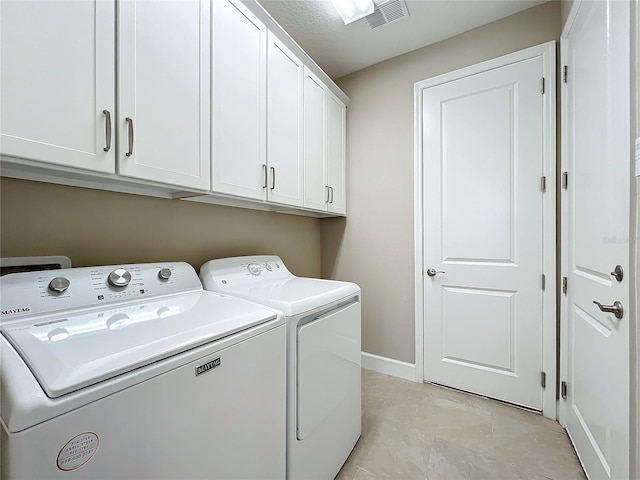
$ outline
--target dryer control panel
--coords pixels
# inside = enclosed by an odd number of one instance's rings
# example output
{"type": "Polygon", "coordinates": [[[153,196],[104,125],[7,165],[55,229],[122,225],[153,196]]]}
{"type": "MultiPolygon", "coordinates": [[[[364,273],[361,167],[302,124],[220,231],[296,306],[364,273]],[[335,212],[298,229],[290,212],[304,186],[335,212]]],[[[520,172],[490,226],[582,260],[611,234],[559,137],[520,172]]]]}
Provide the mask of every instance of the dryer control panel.
{"type": "Polygon", "coordinates": [[[193,291],[201,291],[202,287],[196,272],[189,264],[181,262],[155,263],[88,267],[11,274],[0,278],[0,324],[15,319],[42,314],[49,314],[62,310],[74,310],[130,300],[151,298],[163,295],[193,291]]]}
{"type": "Polygon", "coordinates": [[[240,263],[240,270],[246,270],[242,273],[258,277],[263,276],[267,276],[274,279],[281,269],[283,273],[288,272],[279,258],[270,260],[257,258],[252,258],[246,262],[240,263]],[[274,273],[270,275],[269,271],[274,273]]]}
{"type": "Polygon", "coordinates": [[[218,287],[215,291],[220,291],[241,285],[249,285],[266,281],[295,278],[295,277],[285,266],[280,257],[273,255],[260,255],[258,256],[250,256],[236,257],[212,260],[204,264],[201,268],[200,273],[200,277],[203,283],[214,281],[218,287]]]}

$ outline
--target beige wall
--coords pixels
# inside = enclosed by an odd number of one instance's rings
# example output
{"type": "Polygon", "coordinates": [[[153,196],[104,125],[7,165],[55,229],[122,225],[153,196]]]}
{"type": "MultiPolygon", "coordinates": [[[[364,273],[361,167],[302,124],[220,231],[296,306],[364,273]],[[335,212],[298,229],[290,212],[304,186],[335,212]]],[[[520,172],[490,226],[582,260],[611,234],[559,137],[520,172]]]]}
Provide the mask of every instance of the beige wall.
{"type": "Polygon", "coordinates": [[[278,254],[295,274],[305,276],[320,276],[320,220],[311,218],[204,204],[178,200],[170,200],[3,178],[1,179],[0,252],[1,257],[40,255],[66,255],[78,266],[166,261],[186,261],[197,269],[209,259],[229,256],[259,254],[278,254]]]}
{"type": "Polygon", "coordinates": [[[340,79],[336,82],[352,100],[347,113],[348,218],[322,220],[322,272],[324,277],[350,280],[359,283],[363,291],[362,345],[363,351],[407,362],[414,363],[414,292],[413,171],[414,167],[413,138],[413,90],[414,82],[559,38],[561,22],[559,2],[550,2],[444,41],[375,65],[340,79]]]}
{"type": "Polygon", "coordinates": [[[574,0],[561,0],[561,25],[564,27],[568,18],[569,14],[569,13],[574,2],[574,0]]]}

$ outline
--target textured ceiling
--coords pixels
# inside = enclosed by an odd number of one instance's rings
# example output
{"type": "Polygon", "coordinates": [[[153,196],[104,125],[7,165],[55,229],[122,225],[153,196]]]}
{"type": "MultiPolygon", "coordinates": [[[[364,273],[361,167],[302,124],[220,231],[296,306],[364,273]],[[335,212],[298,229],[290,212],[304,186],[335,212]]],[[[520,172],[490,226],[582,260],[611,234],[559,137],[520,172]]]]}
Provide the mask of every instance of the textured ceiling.
{"type": "Polygon", "coordinates": [[[265,9],[314,60],[331,78],[335,79],[379,62],[445,39],[541,4],[547,1],[527,0],[406,0],[410,18],[372,30],[363,18],[346,26],[335,11],[330,0],[257,0],[265,9]]]}

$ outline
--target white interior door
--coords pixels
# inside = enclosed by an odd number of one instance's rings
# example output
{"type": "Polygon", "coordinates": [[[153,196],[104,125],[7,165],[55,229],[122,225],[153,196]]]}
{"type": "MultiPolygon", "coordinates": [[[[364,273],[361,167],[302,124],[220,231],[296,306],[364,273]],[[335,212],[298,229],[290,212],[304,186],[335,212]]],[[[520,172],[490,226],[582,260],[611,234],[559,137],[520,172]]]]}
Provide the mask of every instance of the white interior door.
{"type": "Polygon", "coordinates": [[[563,64],[567,66],[567,79],[564,89],[563,121],[565,126],[563,156],[568,176],[568,187],[563,199],[563,212],[567,234],[567,307],[564,318],[567,352],[564,360],[567,389],[565,408],[566,427],[589,478],[629,478],[629,315],[625,311],[618,319],[614,314],[600,311],[594,301],[610,306],[619,301],[623,309],[629,305],[629,257],[630,153],[629,2],[599,1],[575,3],[563,37],[563,64]],[[611,273],[620,264],[624,274],[619,282],[611,273]]]}
{"type": "Polygon", "coordinates": [[[424,236],[424,376],[426,380],[541,410],[543,405],[543,389],[541,384],[543,305],[543,195],[541,188],[544,154],[543,57],[536,56],[506,64],[475,74],[436,85],[423,91],[422,141],[424,236]],[[428,269],[438,272],[429,276],[428,269]]]}

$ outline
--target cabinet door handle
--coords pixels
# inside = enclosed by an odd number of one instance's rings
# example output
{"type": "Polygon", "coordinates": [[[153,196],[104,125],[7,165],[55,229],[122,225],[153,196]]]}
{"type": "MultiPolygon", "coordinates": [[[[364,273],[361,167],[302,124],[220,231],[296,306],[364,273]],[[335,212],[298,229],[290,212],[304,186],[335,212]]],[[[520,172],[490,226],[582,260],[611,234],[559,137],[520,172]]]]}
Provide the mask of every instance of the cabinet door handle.
{"type": "Polygon", "coordinates": [[[134,136],[134,132],[133,119],[129,117],[126,117],[125,120],[128,124],[128,151],[126,154],[127,158],[133,155],[134,136]]]}
{"type": "Polygon", "coordinates": [[[328,203],[332,204],[334,200],[334,191],[333,187],[330,186],[329,188],[330,194],[330,202],[328,203]]]}
{"type": "Polygon", "coordinates": [[[110,151],[111,145],[112,129],[111,120],[111,116],[109,111],[105,109],[102,113],[106,115],[105,124],[106,134],[105,132],[106,138],[106,146],[102,150],[106,152],[110,151]]]}
{"type": "Polygon", "coordinates": [[[275,167],[270,167],[272,175],[272,183],[271,190],[273,190],[275,189],[276,181],[275,167]]]}
{"type": "Polygon", "coordinates": [[[330,188],[329,186],[325,186],[326,194],[326,198],[325,203],[331,203],[329,202],[330,196],[330,188]]]}
{"type": "Polygon", "coordinates": [[[267,169],[267,165],[265,164],[262,165],[263,173],[263,183],[262,188],[267,188],[268,184],[268,178],[267,169]]]}

